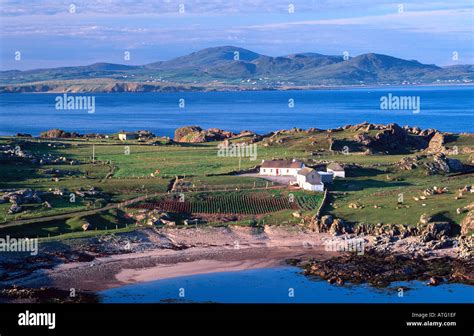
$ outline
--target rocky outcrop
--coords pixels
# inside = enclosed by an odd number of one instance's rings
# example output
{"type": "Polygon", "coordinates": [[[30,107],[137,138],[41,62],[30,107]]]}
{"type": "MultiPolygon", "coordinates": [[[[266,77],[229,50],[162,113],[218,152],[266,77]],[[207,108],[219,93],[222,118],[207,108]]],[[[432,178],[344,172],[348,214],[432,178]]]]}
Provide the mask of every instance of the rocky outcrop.
{"type": "Polygon", "coordinates": [[[461,223],[461,235],[468,235],[469,232],[474,232],[474,202],[472,203],[462,209],[467,210],[467,213],[461,223]]]}
{"type": "Polygon", "coordinates": [[[425,149],[428,145],[427,137],[417,135],[421,133],[421,130],[415,131],[411,129],[403,128],[394,123],[386,125],[382,125],[366,123],[363,123],[347,128],[351,131],[356,132],[353,138],[355,142],[372,149],[384,152],[406,152],[408,149],[413,148],[418,150],[425,149]],[[370,135],[369,132],[373,134],[373,131],[377,131],[374,135],[370,135]]]}
{"type": "Polygon", "coordinates": [[[430,141],[427,149],[425,150],[429,153],[443,153],[446,149],[444,145],[445,145],[445,138],[443,134],[439,132],[436,132],[430,141]]]}
{"type": "MultiPolygon", "coordinates": [[[[425,150],[427,153],[432,154],[442,153],[443,154],[450,155],[459,154],[459,149],[455,146],[451,148],[446,147],[446,135],[438,131],[436,131],[430,140],[428,146],[425,150]]],[[[465,147],[462,151],[469,150],[469,147],[465,147]]]]}
{"type": "Polygon", "coordinates": [[[445,154],[438,153],[431,156],[429,155],[420,155],[413,157],[406,157],[395,163],[395,167],[401,170],[411,170],[420,167],[424,168],[426,170],[426,174],[430,175],[443,174],[457,172],[462,172],[464,169],[464,165],[460,160],[446,157],[445,154]]]}
{"type": "Polygon", "coordinates": [[[334,218],[334,217],[330,215],[326,215],[321,217],[321,219],[313,218],[313,222],[310,225],[311,228],[317,232],[329,232],[331,235],[336,236],[343,234],[352,233],[353,231],[351,226],[342,219],[338,218],[334,218]]]}
{"type": "Polygon", "coordinates": [[[443,173],[459,172],[463,171],[464,167],[461,161],[459,160],[446,157],[443,153],[440,153],[433,155],[433,162],[427,162],[424,166],[426,167],[428,175],[433,175],[443,173]]]}
{"type": "Polygon", "coordinates": [[[72,165],[79,163],[75,160],[69,160],[65,157],[59,156],[55,156],[50,153],[32,153],[23,149],[19,146],[7,145],[0,145],[0,162],[9,162],[13,161],[15,162],[37,164],[43,165],[60,164],[64,164],[68,163],[72,165]]]}
{"type": "Polygon", "coordinates": [[[39,203],[43,202],[41,198],[40,193],[31,189],[21,189],[19,190],[5,193],[1,196],[0,197],[2,200],[7,201],[13,204],[39,203]]]}
{"type": "Polygon", "coordinates": [[[327,259],[314,259],[299,263],[300,267],[304,268],[306,275],[316,276],[328,281],[329,283],[342,285],[346,282],[357,283],[368,283],[373,286],[380,287],[384,287],[393,282],[402,281],[419,280],[426,281],[426,285],[433,285],[438,284],[444,281],[474,284],[474,280],[472,274],[472,264],[467,260],[461,260],[448,257],[427,259],[421,257],[415,258],[399,254],[387,253],[381,253],[367,248],[363,254],[351,253],[346,253],[336,257],[327,259]]]}
{"type": "Polygon", "coordinates": [[[198,126],[185,126],[175,130],[174,141],[178,142],[193,143],[197,143],[215,141],[221,141],[235,136],[235,134],[231,132],[215,128],[204,130],[198,126]]]}
{"type": "Polygon", "coordinates": [[[329,230],[329,233],[334,236],[350,233],[352,232],[352,230],[351,226],[346,223],[343,219],[337,218],[335,218],[329,230]]]}
{"type": "Polygon", "coordinates": [[[421,214],[419,222],[419,228],[418,228],[421,242],[426,242],[437,241],[432,244],[438,244],[437,249],[438,248],[450,247],[448,246],[440,246],[439,244],[452,244],[452,241],[448,240],[448,238],[457,236],[460,232],[460,226],[451,222],[445,222],[433,221],[432,217],[426,214],[421,214]]]}
{"type": "Polygon", "coordinates": [[[408,141],[407,136],[407,132],[397,124],[389,124],[386,129],[382,130],[383,131],[377,133],[373,139],[373,145],[377,147],[381,147],[390,151],[396,150],[402,147],[407,145],[408,141]]]}
{"type": "Polygon", "coordinates": [[[460,233],[460,228],[458,225],[448,222],[429,222],[423,230],[421,234],[421,240],[425,242],[436,240],[443,240],[449,237],[455,236],[460,233]]]}
{"type": "MultiPolygon", "coordinates": [[[[97,304],[99,301],[99,297],[95,293],[76,290],[74,296],[71,296],[69,290],[65,290],[47,287],[33,288],[25,288],[14,285],[12,286],[3,286],[0,290],[0,297],[4,303],[12,299],[12,302],[52,304],[69,303],[93,303],[97,304]]],[[[16,274],[19,272],[11,272],[16,274]]]]}
{"type": "Polygon", "coordinates": [[[83,136],[75,132],[70,133],[63,130],[57,129],[53,129],[41,133],[39,138],[48,138],[52,139],[57,138],[76,138],[81,137],[83,136]]]}
{"type": "Polygon", "coordinates": [[[359,133],[354,136],[354,140],[358,143],[363,144],[361,145],[367,146],[371,145],[373,142],[373,138],[371,138],[368,134],[364,132],[365,133],[359,133]]]}
{"type": "Polygon", "coordinates": [[[395,168],[396,167],[401,170],[412,170],[418,167],[420,158],[421,157],[417,156],[415,157],[407,157],[403,158],[395,164],[395,168]]]}
{"type": "Polygon", "coordinates": [[[198,126],[187,126],[176,129],[174,135],[174,141],[179,142],[203,142],[204,140],[204,136],[202,133],[203,129],[198,126]]]}

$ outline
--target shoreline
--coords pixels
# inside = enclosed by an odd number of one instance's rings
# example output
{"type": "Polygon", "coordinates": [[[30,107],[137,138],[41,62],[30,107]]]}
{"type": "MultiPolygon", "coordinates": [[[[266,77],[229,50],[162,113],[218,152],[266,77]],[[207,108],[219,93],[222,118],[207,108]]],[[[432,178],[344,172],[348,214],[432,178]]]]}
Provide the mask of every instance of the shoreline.
{"type": "MultiPolygon", "coordinates": [[[[257,88],[251,87],[233,87],[219,86],[211,88],[204,85],[198,90],[195,89],[170,91],[163,90],[149,91],[100,91],[82,90],[71,92],[63,90],[37,91],[23,92],[25,91],[12,91],[0,90],[0,94],[78,94],[141,94],[157,94],[202,93],[211,93],[219,92],[223,93],[238,92],[248,92],[297,91],[336,91],[358,89],[381,89],[385,88],[389,89],[400,88],[441,87],[473,87],[474,83],[446,83],[442,84],[434,83],[427,83],[425,84],[394,84],[346,85],[322,86],[324,85],[306,86],[276,87],[261,87],[257,88]]],[[[0,88],[10,87],[17,88],[25,87],[35,85],[48,85],[47,82],[43,83],[32,82],[34,83],[14,84],[0,84],[0,88]]],[[[142,82],[116,82],[122,84],[146,85],[148,83],[142,82]]],[[[192,85],[184,83],[173,83],[177,86],[181,86],[192,85]]]]}
{"type": "MultiPolygon", "coordinates": [[[[175,249],[164,246],[164,242],[160,245],[144,251],[134,251],[130,253],[113,253],[109,255],[97,257],[90,261],[77,261],[57,264],[48,269],[42,268],[36,269],[26,276],[4,282],[9,285],[14,285],[24,288],[32,288],[51,287],[63,290],[74,288],[79,291],[90,291],[95,292],[129,284],[199,274],[236,271],[242,270],[273,267],[285,265],[287,259],[314,258],[323,260],[335,256],[338,252],[325,251],[321,240],[327,234],[292,232],[286,229],[271,229],[262,234],[249,232],[252,230],[238,227],[232,230],[206,230],[213,231],[210,239],[199,239],[203,236],[195,233],[195,229],[185,230],[164,230],[158,234],[172,240],[179,245],[185,244],[188,248],[182,249],[175,249]],[[304,246],[302,241],[311,240],[312,249],[304,246]],[[237,248],[234,243],[235,238],[240,239],[237,248]],[[200,237],[196,239],[192,239],[193,234],[200,237]],[[217,240],[213,245],[209,240],[217,240]]],[[[150,230],[142,230],[148,235],[156,235],[150,230]]],[[[123,236],[132,235],[135,233],[124,233],[123,236]]]]}
{"type": "Polygon", "coordinates": [[[446,283],[462,283],[472,285],[471,261],[459,259],[454,248],[429,251],[425,256],[412,257],[403,246],[416,238],[412,237],[403,239],[388,253],[380,252],[373,236],[341,235],[335,237],[328,234],[293,228],[268,226],[260,231],[241,227],[202,229],[144,229],[134,232],[111,235],[112,240],[74,239],[69,240],[69,253],[73,250],[72,262],[45,262],[44,254],[58,255],[59,242],[48,242],[37,259],[44,263],[39,266],[30,260],[27,264],[34,268],[32,271],[15,276],[12,271],[12,279],[3,282],[3,290],[0,289],[0,302],[90,302],[99,301],[101,291],[146,282],[196,275],[290,266],[297,266],[305,276],[313,276],[336,286],[346,283],[366,283],[374,287],[383,287],[400,280],[419,280],[430,286],[446,283]],[[344,241],[348,238],[364,239],[366,243],[365,252],[361,255],[328,249],[327,243],[335,240],[344,241]],[[83,261],[78,259],[77,255],[95,250],[95,256],[83,261]],[[115,249],[127,241],[134,240],[130,251],[115,249]],[[78,295],[72,299],[68,296],[72,288],[78,295]],[[143,248],[144,239],[153,244],[143,248]],[[384,275],[378,275],[380,268],[386,268],[384,275]],[[406,268],[413,268],[413,272],[405,275],[406,268]],[[453,262],[459,267],[450,269],[453,262]],[[435,281],[430,285],[426,280],[435,281]],[[389,271],[397,269],[397,274],[389,271]]]}

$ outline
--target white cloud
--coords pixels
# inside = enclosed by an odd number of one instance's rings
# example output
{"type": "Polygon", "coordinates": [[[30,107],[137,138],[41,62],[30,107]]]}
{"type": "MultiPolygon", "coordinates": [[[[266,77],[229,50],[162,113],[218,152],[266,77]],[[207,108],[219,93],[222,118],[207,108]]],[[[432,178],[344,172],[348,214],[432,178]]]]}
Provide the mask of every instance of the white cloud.
{"type": "Polygon", "coordinates": [[[329,19],[298,21],[292,21],[281,23],[273,23],[258,25],[247,26],[248,29],[261,29],[265,30],[274,29],[288,29],[297,26],[320,26],[325,25],[346,26],[350,25],[359,26],[363,26],[367,28],[390,29],[410,31],[435,33],[440,32],[473,32],[474,9],[460,9],[458,10],[408,11],[400,13],[335,19],[329,19]]]}

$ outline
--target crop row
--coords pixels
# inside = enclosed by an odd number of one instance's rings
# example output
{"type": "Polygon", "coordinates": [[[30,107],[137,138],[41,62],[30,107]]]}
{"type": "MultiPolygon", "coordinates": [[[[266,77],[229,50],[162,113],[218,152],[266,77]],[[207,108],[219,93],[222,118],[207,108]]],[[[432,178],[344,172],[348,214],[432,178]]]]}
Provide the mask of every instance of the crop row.
{"type": "Polygon", "coordinates": [[[248,195],[234,195],[215,196],[211,196],[204,199],[200,199],[189,201],[183,201],[172,199],[164,199],[150,203],[144,203],[134,206],[136,208],[157,209],[169,212],[184,213],[211,213],[234,214],[264,214],[289,209],[313,210],[317,208],[319,198],[311,195],[298,195],[295,201],[291,202],[287,197],[260,197],[248,195]]]}

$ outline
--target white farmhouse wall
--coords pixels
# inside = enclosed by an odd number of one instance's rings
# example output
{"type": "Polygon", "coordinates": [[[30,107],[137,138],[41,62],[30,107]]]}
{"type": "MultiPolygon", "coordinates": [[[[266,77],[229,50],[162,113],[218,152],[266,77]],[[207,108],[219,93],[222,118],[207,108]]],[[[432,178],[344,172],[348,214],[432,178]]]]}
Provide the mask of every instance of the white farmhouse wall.
{"type": "Polygon", "coordinates": [[[301,168],[260,168],[259,174],[263,175],[276,176],[296,176],[297,172],[301,170],[301,168]]]}
{"type": "Polygon", "coordinates": [[[345,178],[345,171],[334,171],[330,169],[327,169],[327,172],[330,172],[334,174],[334,177],[338,177],[345,178]]]}
{"type": "Polygon", "coordinates": [[[324,185],[323,183],[313,184],[306,182],[303,185],[303,189],[311,191],[324,191],[324,185]]]}

